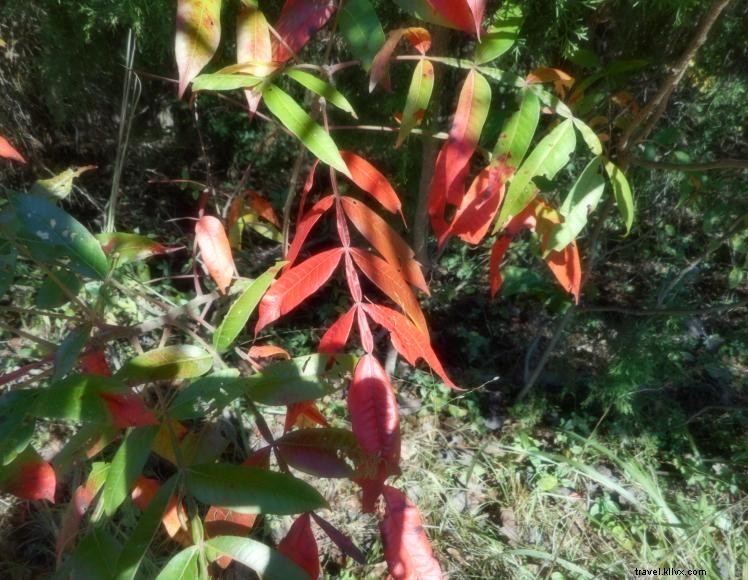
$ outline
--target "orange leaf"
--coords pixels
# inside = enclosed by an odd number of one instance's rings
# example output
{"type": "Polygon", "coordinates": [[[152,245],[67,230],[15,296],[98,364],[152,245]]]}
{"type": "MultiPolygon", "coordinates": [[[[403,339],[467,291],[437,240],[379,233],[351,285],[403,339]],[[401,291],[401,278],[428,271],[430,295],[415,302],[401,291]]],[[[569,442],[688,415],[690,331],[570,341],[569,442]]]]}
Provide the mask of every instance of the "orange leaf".
{"type": "Polygon", "coordinates": [[[25,158],[14,148],[6,138],[0,135],[0,157],[13,160],[23,164],[27,163],[26,162],[25,158]]]}
{"type": "Polygon", "coordinates": [[[178,0],[177,8],[175,52],[179,73],[179,98],[181,98],[189,84],[211,60],[220,42],[221,30],[220,12],[221,2],[216,0],[178,0]]]}
{"type": "Polygon", "coordinates": [[[403,30],[403,37],[410,43],[413,48],[423,55],[427,53],[431,47],[432,42],[430,33],[427,29],[420,27],[410,27],[403,30]]]}
{"type": "Polygon", "coordinates": [[[318,409],[314,401],[307,401],[288,405],[284,428],[284,432],[291,430],[294,426],[308,424],[315,424],[323,426],[329,426],[328,422],[318,409]]]}
{"type": "Polygon", "coordinates": [[[526,84],[538,84],[548,82],[561,82],[564,86],[569,87],[574,84],[574,78],[560,69],[548,67],[542,67],[534,70],[529,73],[526,78],[526,84]]]}
{"type": "Polygon", "coordinates": [[[424,278],[420,265],[413,259],[414,253],[407,243],[377,214],[364,204],[354,199],[347,197],[341,197],[344,212],[358,230],[383,257],[387,262],[398,270],[402,270],[402,274],[409,283],[429,295],[428,287],[424,278]]]}
{"type": "Polygon", "coordinates": [[[296,232],[293,241],[290,245],[286,259],[291,266],[294,264],[309,234],[319,219],[331,208],[334,201],[334,197],[330,195],[319,200],[299,222],[296,228],[296,232]]]}
{"type": "Polygon", "coordinates": [[[392,213],[399,213],[404,220],[401,207],[401,203],[398,196],[385,176],[365,159],[353,153],[346,151],[341,151],[340,153],[350,172],[352,181],[361,189],[371,195],[375,199],[386,209],[392,213]]]}
{"type": "Polygon", "coordinates": [[[412,579],[429,580],[443,579],[443,575],[439,564],[434,556],[417,507],[400,491],[390,486],[385,486],[383,490],[386,508],[384,517],[380,525],[380,531],[383,543],[385,558],[388,564],[388,569],[393,579],[398,580],[412,579]]]}
{"type": "MultiPolygon", "coordinates": [[[[480,172],[463,198],[460,206],[450,227],[450,233],[458,235],[465,242],[475,245],[479,244],[487,234],[489,228],[504,197],[506,180],[513,174],[513,168],[500,161],[497,165],[493,164],[485,168],[480,172]]],[[[439,241],[442,245],[446,240],[446,235],[439,241]]]]}
{"type": "MultiPolygon", "coordinates": [[[[263,65],[272,62],[272,47],[270,29],[263,13],[255,7],[242,5],[237,16],[236,27],[237,63],[257,63],[263,65]]],[[[252,90],[245,90],[245,96],[252,116],[255,113],[261,99],[261,94],[252,90]]]]}
{"type": "Polygon", "coordinates": [[[291,358],[288,352],[284,349],[280,347],[271,345],[253,345],[248,352],[248,356],[251,358],[272,358],[289,359],[291,358]]]}
{"type": "Polygon", "coordinates": [[[426,321],[417,299],[400,272],[384,260],[373,254],[359,249],[354,248],[350,251],[355,263],[370,280],[392,300],[402,308],[423,335],[428,338],[428,329],[426,321]]]}
{"type": "Polygon", "coordinates": [[[230,286],[235,270],[230,244],[222,224],[215,216],[203,216],[198,220],[195,230],[197,243],[200,249],[202,259],[209,273],[222,293],[230,286]]]}
{"type": "Polygon", "coordinates": [[[392,309],[381,305],[369,304],[360,305],[374,321],[388,330],[391,334],[392,343],[396,350],[413,366],[421,359],[425,360],[430,367],[438,374],[445,384],[453,388],[459,389],[448,377],[430,344],[429,340],[407,317],[392,309]]]}
{"type": "Polygon", "coordinates": [[[286,270],[267,292],[260,303],[259,310],[259,319],[255,328],[255,333],[260,332],[263,328],[283,315],[291,311],[322,286],[331,276],[338,265],[343,252],[343,248],[335,248],[315,255],[298,265],[286,270]]]}
{"type": "MultiPolygon", "coordinates": [[[[227,535],[247,537],[255,523],[257,518],[257,514],[244,514],[223,508],[211,506],[208,511],[204,519],[204,527],[206,536],[210,538],[227,535]]],[[[227,568],[233,560],[230,556],[222,555],[216,561],[219,566],[223,569],[227,568]]]]}
{"type": "Polygon", "coordinates": [[[316,540],[311,528],[310,519],[310,515],[307,513],[298,517],[285,537],[281,541],[278,546],[278,551],[287,557],[308,573],[310,578],[314,579],[319,578],[321,571],[318,548],[316,540]]]}
{"type": "Polygon", "coordinates": [[[29,446],[9,464],[4,467],[0,483],[0,491],[14,495],[21,499],[31,501],[44,499],[54,503],[55,499],[56,477],[55,471],[50,464],[42,459],[33,447],[29,446]]]}
{"type": "Polygon", "coordinates": [[[325,333],[320,341],[318,348],[318,352],[328,354],[334,354],[344,349],[349,337],[356,308],[355,306],[350,309],[331,325],[325,333]]]}
{"type": "Polygon", "coordinates": [[[552,251],[545,259],[551,271],[565,291],[573,295],[576,304],[579,302],[582,278],[581,261],[576,242],[573,242],[560,251],[552,251]]]}

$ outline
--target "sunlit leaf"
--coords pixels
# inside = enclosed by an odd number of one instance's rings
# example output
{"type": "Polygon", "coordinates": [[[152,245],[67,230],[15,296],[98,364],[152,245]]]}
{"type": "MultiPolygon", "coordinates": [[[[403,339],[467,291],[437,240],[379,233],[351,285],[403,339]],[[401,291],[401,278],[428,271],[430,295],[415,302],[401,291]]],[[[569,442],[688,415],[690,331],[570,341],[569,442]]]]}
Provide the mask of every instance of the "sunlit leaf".
{"type": "Polygon", "coordinates": [[[512,216],[519,214],[528,204],[532,199],[535,193],[536,187],[532,180],[539,176],[551,179],[567,164],[576,144],[573,122],[569,119],[556,126],[547,136],[543,138],[519,168],[512,179],[504,202],[501,208],[494,232],[500,230],[512,216]]]}
{"type": "Polygon", "coordinates": [[[73,189],[74,179],[86,172],[96,168],[95,164],[81,167],[70,168],[50,178],[36,181],[31,188],[30,193],[41,196],[46,196],[55,199],[62,200],[69,196],[73,189]]]}
{"type": "Polygon", "coordinates": [[[347,167],[341,157],[337,147],[332,139],[309,115],[293,98],[275,85],[269,85],[263,89],[263,96],[267,107],[280,121],[288,129],[319,159],[345,175],[349,175],[347,167]]]}
{"type": "Polygon", "coordinates": [[[221,30],[221,0],[178,0],[177,9],[175,52],[179,73],[179,99],[183,96],[189,84],[211,60],[220,42],[221,30]]]}
{"type": "Polygon", "coordinates": [[[524,91],[520,109],[511,116],[504,126],[492,154],[493,159],[505,159],[505,163],[515,168],[519,166],[527,153],[538,125],[540,114],[540,103],[538,98],[532,91],[524,91]]]}
{"type": "Polygon", "coordinates": [[[346,151],[341,151],[341,155],[349,170],[352,181],[361,189],[368,193],[382,205],[386,209],[392,213],[398,213],[402,216],[401,202],[396,192],[385,176],[369,162],[362,157],[354,153],[346,151]]]}
{"type": "Polygon", "coordinates": [[[189,345],[175,345],[152,350],[129,360],[117,372],[115,376],[120,379],[130,382],[142,382],[166,380],[176,380],[196,377],[205,374],[213,367],[213,359],[211,355],[197,346],[189,345]]]}
{"type": "Polygon", "coordinates": [[[407,138],[410,133],[419,123],[428,107],[432,93],[434,84],[434,71],[433,64],[429,61],[424,59],[419,61],[415,67],[407,95],[401,123],[396,144],[396,148],[400,146],[407,138]]]}
{"type": "Polygon", "coordinates": [[[334,478],[346,478],[354,475],[354,471],[347,461],[357,462],[361,460],[361,451],[358,445],[356,438],[352,432],[344,429],[330,428],[307,428],[289,432],[276,441],[279,455],[291,466],[299,470],[319,477],[334,478]]]}
{"type": "Polygon", "coordinates": [[[192,91],[229,91],[239,89],[243,89],[254,88],[263,81],[260,77],[247,74],[230,74],[215,73],[211,74],[205,74],[197,76],[193,81],[192,86],[192,91]]]}
{"type": "Polygon", "coordinates": [[[520,5],[516,3],[504,3],[499,10],[496,21],[486,32],[482,34],[475,53],[475,60],[477,64],[483,64],[495,59],[505,53],[513,46],[517,39],[523,22],[523,13],[520,5]]]}
{"type": "Polygon", "coordinates": [[[157,576],[155,580],[193,580],[198,577],[198,571],[199,549],[197,546],[191,546],[174,555],[157,576]]]}
{"type": "Polygon", "coordinates": [[[286,0],[274,27],[282,42],[275,42],[273,48],[273,60],[278,61],[285,61],[292,57],[304,47],[314,33],[325,25],[334,11],[336,4],[331,0],[286,0]]]}
{"type": "Polygon", "coordinates": [[[634,221],[635,207],[631,188],[625,174],[615,164],[608,160],[605,163],[605,169],[609,177],[620,214],[626,226],[626,233],[628,236],[634,221]]]}
{"type": "Polygon", "coordinates": [[[229,348],[246,324],[265,293],[273,281],[279,269],[284,266],[286,262],[281,262],[270,268],[250,284],[232,304],[222,321],[213,334],[213,345],[220,352],[225,352],[229,348]]]}
{"type": "Polygon", "coordinates": [[[147,237],[136,234],[119,232],[113,232],[111,233],[100,233],[95,236],[99,242],[105,254],[109,255],[113,261],[119,265],[132,262],[146,259],[152,256],[164,254],[171,250],[167,247],[147,237]]]}
{"type": "Polygon", "coordinates": [[[0,492],[9,493],[21,499],[31,501],[44,499],[53,503],[55,500],[56,476],[55,472],[51,465],[42,459],[33,447],[28,446],[14,458],[12,462],[0,468],[0,492]]]}
{"type": "Polygon", "coordinates": [[[596,207],[604,191],[605,180],[601,173],[602,165],[602,160],[598,157],[592,160],[580,175],[578,179],[564,200],[559,212],[565,217],[564,221],[552,230],[546,250],[562,250],[575,239],[585,226],[589,215],[596,207]]]}
{"type": "Polygon", "coordinates": [[[216,217],[205,215],[199,219],[195,227],[196,240],[199,247],[202,259],[211,276],[221,292],[225,292],[233,278],[235,267],[229,241],[222,223],[216,217]]]}
{"type": "Polygon", "coordinates": [[[233,536],[221,536],[205,541],[205,548],[210,560],[215,560],[221,556],[228,556],[255,571],[262,578],[284,580],[307,580],[311,577],[293,562],[278,552],[259,542],[248,538],[233,536]]]}
{"type": "Polygon", "coordinates": [[[358,118],[352,105],[342,93],[329,83],[313,75],[298,69],[291,69],[286,72],[286,75],[306,88],[310,91],[324,98],[329,103],[350,114],[355,118],[358,118]]]}
{"type": "Polygon", "coordinates": [[[0,135],[0,158],[10,159],[18,162],[23,164],[27,163],[25,159],[16,148],[14,148],[6,138],[0,135]]]}
{"type": "Polygon", "coordinates": [[[294,562],[308,574],[310,578],[319,578],[321,570],[319,552],[317,542],[311,527],[311,518],[308,513],[300,515],[294,522],[286,535],[281,541],[278,546],[278,551],[294,562]]]}

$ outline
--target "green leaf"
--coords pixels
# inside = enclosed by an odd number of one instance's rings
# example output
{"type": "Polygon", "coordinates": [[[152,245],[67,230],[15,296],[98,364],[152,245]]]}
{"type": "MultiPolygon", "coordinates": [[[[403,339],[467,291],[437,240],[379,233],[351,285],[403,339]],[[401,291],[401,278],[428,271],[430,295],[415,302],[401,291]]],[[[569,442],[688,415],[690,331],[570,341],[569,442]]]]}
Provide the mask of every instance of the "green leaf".
{"type": "MultiPolygon", "coordinates": [[[[479,66],[475,69],[487,77],[500,83],[506,85],[520,88],[525,87],[525,79],[511,72],[492,67],[479,66]]],[[[462,67],[465,61],[460,61],[457,59],[453,59],[456,63],[449,66],[455,66],[462,67]]],[[[438,62],[442,62],[441,58],[438,62]]]]}
{"type": "Polygon", "coordinates": [[[483,64],[497,58],[509,50],[517,40],[523,21],[523,14],[520,6],[513,3],[505,3],[499,11],[496,23],[483,33],[479,43],[476,48],[475,57],[476,64],[483,64]]]}
{"type": "Polygon", "coordinates": [[[629,234],[634,221],[635,206],[630,185],[624,173],[612,162],[606,159],[605,164],[605,169],[609,177],[619,212],[626,226],[626,235],[629,234]]]}
{"type": "Polygon", "coordinates": [[[38,308],[45,309],[52,309],[60,307],[66,304],[70,301],[70,295],[77,296],[82,286],[81,282],[77,275],[69,270],[54,269],[51,276],[47,276],[39,289],[35,298],[35,303],[38,308]],[[67,289],[67,293],[62,289],[67,289]]]}
{"type": "Polygon", "coordinates": [[[76,580],[87,580],[91,579],[102,580],[108,580],[114,578],[116,564],[120,550],[120,545],[110,532],[99,527],[93,527],[89,533],[80,541],[73,554],[72,561],[72,572],[71,579],[76,580]]]}
{"type": "Polygon", "coordinates": [[[30,190],[31,194],[47,197],[60,200],[67,198],[72,191],[74,179],[78,177],[85,172],[96,168],[96,166],[90,165],[85,167],[70,168],[48,179],[36,181],[30,190]]]}
{"type": "Polygon", "coordinates": [[[397,140],[396,147],[398,147],[402,144],[419,121],[418,114],[423,113],[428,109],[430,99],[433,91],[434,81],[434,71],[433,64],[425,58],[418,61],[413,73],[407,96],[397,140]]]}
{"type": "Polygon", "coordinates": [[[255,401],[267,405],[283,405],[317,399],[327,394],[330,390],[325,381],[343,378],[346,373],[352,372],[355,359],[350,355],[334,355],[316,354],[285,361],[279,361],[267,367],[260,373],[246,378],[248,395],[255,401]]]}
{"type": "Polygon", "coordinates": [[[111,517],[130,493],[137,478],[141,473],[150,453],[153,441],[158,431],[159,426],[131,429],[123,440],[114,457],[102,492],[102,504],[104,513],[111,517]]]}
{"type": "Polygon", "coordinates": [[[597,156],[602,155],[603,149],[599,138],[595,132],[585,123],[578,118],[573,119],[576,128],[592,153],[597,156]]]}
{"type": "Polygon", "coordinates": [[[110,416],[107,407],[100,396],[101,392],[124,392],[128,390],[122,382],[114,378],[94,375],[74,375],[65,379],[53,382],[50,387],[41,391],[31,412],[35,417],[80,422],[109,422],[110,416]]]}
{"type": "Polygon", "coordinates": [[[71,330],[55,351],[54,360],[54,369],[53,380],[59,380],[69,373],[76,366],[80,354],[89,339],[91,332],[91,326],[87,325],[71,330]]]}
{"type": "Polygon", "coordinates": [[[268,471],[264,469],[223,463],[217,463],[189,467],[185,473],[185,481],[187,488],[197,500],[208,505],[217,506],[248,514],[266,513],[287,515],[311,511],[327,506],[325,500],[313,487],[297,478],[284,474],[268,471]]]}
{"type": "Polygon", "coordinates": [[[564,222],[555,226],[550,235],[547,250],[560,250],[564,248],[574,240],[586,225],[588,216],[596,207],[603,194],[605,186],[605,180],[600,171],[602,163],[601,158],[597,157],[591,161],[581,174],[562,204],[560,212],[565,218],[564,222]]]}
{"type": "Polygon", "coordinates": [[[525,90],[523,96],[520,109],[509,118],[500,134],[492,155],[493,160],[506,157],[506,163],[514,168],[518,167],[526,155],[536,131],[540,116],[540,103],[538,98],[533,92],[525,90]]]}
{"type": "Polygon", "coordinates": [[[395,3],[399,5],[404,11],[414,14],[420,19],[431,23],[450,28],[455,28],[457,27],[433,9],[426,0],[395,0],[395,3]]]}
{"type": "Polygon", "coordinates": [[[280,262],[270,268],[250,284],[234,302],[229,309],[226,315],[214,333],[213,338],[213,345],[220,352],[226,352],[244,327],[265,293],[270,286],[280,268],[284,266],[287,262],[280,262]]]}
{"type": "Polygon", "coordinates": [[[368,72],[374,58],[385,42],[385,35],[380,21],[370,1],[366,0],[346,0],[339,11],[339,24],[341,32],[349,44],[354,57],[360,61],[364,70],[368,72]]]}
{"type": "Polygon", "coordinates": [[[280,121],[288,129],[317,157],[322,161],[346,176],[350,177],[349,171],[339,152],[338,148],[330,136],[286,93],[275,85],[269,85],[262,92],[266,106],[280,121]]]}
{"type": "Polygon", "coordinates": [[[131,382],[146,382],[164,380],[174,380],[192,378],[203,375],[213,367],[213,359],[211,355],[199,347],[192,345],[175,345],[149,351],[130,360],[116,373],[115,377],[131,382]]]}
{"type": "Polygon", "coordinates": [[[108,262],[98,242],[88,230],[70,215],[43,197],[35,195],[12,194],[11,198],[20,228],[19,233],[29,238],[59,249],[86,275],[103,279],[108,274],[108,262]]]}
{"type": "Polygon", "coordinates": [[[23,414],[8,418],[5,416],[0,424],[0,467],[3,467],[13,462],[29,445],[34,434],[35,424],[34,420],[27,420],[23,414]]]}
{"type": "Polygon", "coordinates": [[[232,401],[241,396],[246,392],[248,378],[239,376],[239,371],[235,369],[220,370],[208,376],[203,377],[180,389],[169,408],[169,416],[178,420],[194,419],[201,417],[213,411],[221,410],[232,401]]]}
{"type": "Polygon", "coordinates": [[[264,544],[251,539],[235,536],[221,536],[208,540],[205,544],[206,552],[211,562],[223,555],[228,556],[255,571],[261,577],[270,580],[309,580],[309,575],[292,561],[277,551],[270,548],[264,544]]]}
{"type": "Polygon", "coordinates": [[[520,167],[512,179],[498,219],[493,232],[499,231],[511,217],[520,213],[532,199],[536,191],[536,187],[532,180],[537,177],[541,176],[547,179],[553,179],[560,169],[566,165],[576,146],[575,134],[572,120],[568,119],[557,126],[546,136],[542,139],[520,167]]]}
{"type": "Polygon", "coordinates": [[[262,79],[253,75],[241,74],[231,74],[216,73],[212,74],[205,74],[197,76],[192,83],[192,91],[227,91],[251,88],[255,87],[261,83],[262,79]]]}
{"type": "Polygon", "coordinates": [[[156,578],[156,580],[195,580],[198,576],[198,570],[199,548],[196,546],[190,546],[173,556],[156,578]]]}
{"type": "Polygon", "coordinates": [[[114,232],[112,233],[100,233],[95,236],[101,245],[105,254],[110,255],[115,263],[119,265],[131,262],[143,260],[154,255],[163,254],[170,250],[163,245],[147,237],[130,233],[114,232]]]}
{"type": "Polygon", "coordinates": [[[291,69],[286,72],[287,76],[314,93],[322,97],[329,103],[350,114],[355,118],[358,118],[353,107],[344,95],[329,83],[313,75],[301,70],[295,69],[291,69]]]}
{"type": "Polygon", "coordinates": [[[160,488],[141,516],[136,526],[132,531],[121,552],[117,564],[116,580],[130,580],[134,579],[139,567],[167,509],[169,501],[178,483],[178,476],[174,475],[166,482],[160,488]]]}
{"type": "Polygon", "coordinates": [[[15,247],[8,242],[0,242],[0,299],[5,294],[13,282],[15,275],[17,260],[17,251],[15,247]]]}

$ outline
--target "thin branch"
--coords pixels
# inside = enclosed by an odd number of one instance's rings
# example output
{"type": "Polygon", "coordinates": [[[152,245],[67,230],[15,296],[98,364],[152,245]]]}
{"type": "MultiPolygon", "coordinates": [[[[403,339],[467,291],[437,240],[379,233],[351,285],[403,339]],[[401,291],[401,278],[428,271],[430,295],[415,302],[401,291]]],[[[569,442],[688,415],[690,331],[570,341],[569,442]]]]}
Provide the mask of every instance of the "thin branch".
{"type": "Polygon", "coordinates": [[[650,161],[639,158],[630,158],[630,164],[633,165],[658,170],[692,172],[697,172],[719,170],[744,170],[748,169],[748,160],[738,159],[726,159],[709,162],[683,164],[670,162],[658,161],[650,161]]]}
{"type": "Polygon", "coordinates": [[[577,308],[581,313],[603,313],[607,312],[623,314],[629,316],[645,317],[670,316],[696,316],[726,312],[748,306],[748,299],[732,303],[719,305],[704,308],[666,309],[662,308],[652,309],[641,309],[611,306],[589,306],[577,308]]]}

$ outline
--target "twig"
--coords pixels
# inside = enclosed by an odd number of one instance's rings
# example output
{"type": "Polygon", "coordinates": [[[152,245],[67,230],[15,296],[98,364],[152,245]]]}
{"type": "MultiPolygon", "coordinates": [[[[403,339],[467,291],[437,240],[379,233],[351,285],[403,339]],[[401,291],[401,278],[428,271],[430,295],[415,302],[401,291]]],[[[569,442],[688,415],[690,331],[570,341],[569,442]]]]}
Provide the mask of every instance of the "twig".
{"type": "Polygon", "coordinates": [[[728,304],[718,305],[704,308],[682,309],[675,308],[671,309],[658,308],[656,309],[641,309],[611,306],[593,306],[579,307],[577,310],[582,313],[602,313],[607,312],[618,313],[630,316],[646,317],[667,316],[697,316],[725,312],[741,308],[748,306],[748,299],[728,304]]]}

